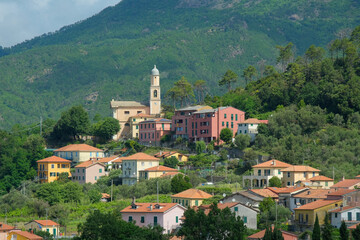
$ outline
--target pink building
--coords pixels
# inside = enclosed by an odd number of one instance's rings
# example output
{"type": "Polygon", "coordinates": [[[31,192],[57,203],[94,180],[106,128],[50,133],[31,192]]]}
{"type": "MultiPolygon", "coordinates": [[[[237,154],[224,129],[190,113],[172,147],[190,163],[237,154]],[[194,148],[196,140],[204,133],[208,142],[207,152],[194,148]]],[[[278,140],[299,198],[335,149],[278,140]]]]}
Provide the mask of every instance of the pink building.
{"type": "Polygon", "coordinates": [[[105,169],[105,165],[102,163],[98,162],[95,160],[91,160],[84,162],[76,166],[75,167],[75,171],[72,176],[73,180],[77,181],[81,184],[86,183],[96,183],[98,179],[102,178],[101,177],[106,175],[105,169]]]}
{"type": "Polygon", "coordinates": [[[180,137],[188,139],[192,141],[202,140],[206,142],[215,141],[220,138],[220,133],[223,128],[230,128],[233,132],[233,136],[235,136],[237,129],[238,123],[244,121],[245,117],[245,112],[232,107],[221,107],[214,109],[210,108],[206,106],[194,106],[196,107],[181,109],[177,110],[173,118],[173,127],[172,129],[175,133],[175,138],[180,137]]]}
{"type": "Polygon", "coordinates": [[[122,219],[125,221],[133,222],[138,226],[143,227],[160,225],[164,229],[164,233],[171,233],[175,229],[180,226],[181,222],[181,218],[186,210],[186,208],[176,203],[133,203],[121,211],[122,215],[122,219]]]}
{"type": "Polygon", "coordinates": [[[158,119],[153,119],[145,121],[140,122],[139,125],[139,132],[140,138],[139,136],[139,141],[143,143],[159,143],[162,137],[163,136],[171,133],[171,120],[160,118],[156,118],[158,119]]]}

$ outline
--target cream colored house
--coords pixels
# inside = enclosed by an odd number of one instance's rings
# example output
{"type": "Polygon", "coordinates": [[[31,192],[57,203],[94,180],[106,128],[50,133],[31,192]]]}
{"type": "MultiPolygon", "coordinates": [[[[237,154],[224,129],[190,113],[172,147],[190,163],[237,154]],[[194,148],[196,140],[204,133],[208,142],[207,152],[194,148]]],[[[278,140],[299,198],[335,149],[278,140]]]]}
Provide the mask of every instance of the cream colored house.
{"type": "Polygon", "coordinates": [[[124,157],[121,158],[122,163],[122,169],[123,173],[122,178],[122,184],[127,185],[134,185],[137,181],[138,183],[140,175],[139,172],[141,171],[151,167],[159,166],[159,159],[144,153],[137,153],[130,156],[124,157]]]}
{"type": "Polygon", "coordinates": [[[57,156],[65,159],[70,160],[74,163],[84,162],[89,160],[92,158],[103,158],[104,156],[104,151],[86,144],[72,144],[58,149],[54,151],[55,156],[57,156]]]}
{"type": "Polygon", "coordinates": [[[139,178],[142,179],[146,180],[154,178],[162,177],[164,174],[171,173],[178,173],[178,171],[179,170],[164,166],[154,166],[156,167],[151,167],[144,170],[139,171],[139,178]]]}
{"type": "Polygon", "coordinates": [[[43,231],[49,232],[51,234],[55,237],[59,235],[59,231],[60,225],[57,223],[51,220],[34,220],[25,224],[24,225],[25,229],[30,232],[43,231]]]}
{"type": "MultiPolygon", "coordinates": [[[[136,138],[136,133],[138,133],[138,129],[136,129],[137,124],[132,122],[135,118],[135,122],[139,120],[136,116],[140,114],[149,115],[153,118],[160,117],[161,109],[160,77],[159,71],[155,65],[153,70],[152,68],[150,79],[150,94],[149,103],[144,104],[136,101],[115,101],[114,99],[110,102],[110,106],[113,112],[113,117],[119,121],[120,127],[120,131],[112,138],[115,140],[122,138],[136,138]],[[135,132],[132,131],[135,130],[135,132]]],[[[149,116],[145,118],[150,118],[149,116]]]]}
{"type": "Polygon", "coordinates": [[[313,168],[309,166],[295,165],[291,166],[282,170],[283,176],[282,180],[283,186],[294,186],[296,182],[300,181],[309,180],[319,175],[320,170],[313,168]]]}
{"type": "Polygon", "coordinates": [[[269,186],[269,180],[273,177],[275,176],[282,180],[283,176],[282,170],[292,166],[293,165],[274,159],[271,160],[267,161],[253,166],[253,175],[247,176],[243,176],[243,186],[245,186],[246,181],[250,183],[251,187],[258,187],[269,186]]]}
{"type": "Polygon", "coordinates": [[[7,235],[8,237],[9,232],[15,229],[15,227],[5,224],[1,222],[0,223],[0,240],[7,240],[7,235]]]}
{"type": "Polygon", "coordinates": [[[197,189],[189,189],[182,192],[175,194],[171,196],[172,202],[173,203],[177,203],[185,207],[187,207],[200,206],[205,198],[206,199],[213,197],[212,196],[212,195],[205,192],[201,190],[197,189]]]}
{"type": "Polygon", "coordinates": [[[176,151],[160,151],[160,152],[155,154],[154,157],[165,159],[166,158],[176,157],[177,158],[179,162],[187,162],[188,160],[188,156],[185,155],[176,151]]]}

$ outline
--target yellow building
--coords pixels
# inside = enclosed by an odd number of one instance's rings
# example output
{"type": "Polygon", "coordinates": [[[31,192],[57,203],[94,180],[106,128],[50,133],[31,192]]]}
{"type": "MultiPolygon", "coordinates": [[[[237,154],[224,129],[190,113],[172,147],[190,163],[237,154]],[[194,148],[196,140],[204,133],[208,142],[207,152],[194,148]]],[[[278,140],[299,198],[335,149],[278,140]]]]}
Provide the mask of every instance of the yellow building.
{"type": "Polygon", "coordinates": [[[134,185],[139,179],[139,171],[141,171],[151,167],[158,166],[159,166],[159,159],[144,153],[137,153],[130,156],[120,158],[120,159],[114,161],[115,164],[118,160],[121,160],[123,176],[122,174],[122,184],[127,185],[134,185]]]}
{"type": "Polygon", "coordinates": [[[149,168],[139,171],[139,178],[142,179],[146,180],[154,178],[162,177],[164,174],[171,173],[176,173],[179,171],[176,169],[171,168],[164,166],[157,166],[149,168]]]}
{"type": "Polygon", "coordinates": [[[43,240],[43,238],[34,234],[33,234],[29,232],[18,230],[14,230],[8,233],[7,240],[43,240]]]}
{"type": "Polygon", "coordinates": [[[86,144],[71,144],[64,147],[58,149],[54,151],[54,155],[65,159],[70,160],[75,163],[84,162],[89,160],[92,158],[103,158],[104,156],[104,152],[102,149],[96,148],[86,144]]]}
{"type": "Polygon", "coordinates": [[[172,202],[173,203],[177,203],[185,207],[191,206],[190,207],[196,206],[200,206],[205,198],[206,199],[213,197],[212,196],[212,195],[205,192],[201,190],[197,189],[189,189],[182,192],[175,194],[171,196],[172,202]]]}
{"type": "Polygon", "coordinates": [[[29,232],[44,231],[48,232],[54,236],[54,238],[59,235],[59,231],[60,225],[57,223],[51,220],[34,220],[30,222],[25,224],[24,225],[25,229],[29,231],[29,232]]]}
{"type": "Polygon", "coordinates": [[[176,157],[177,158],[179,162],[187,162],[188,160],[188,156],[185,155],[175,151],[162,151],[160,152],[155,154],[154,157],[165,159],[166,158],[176,157]]]}
{"type": "Polygon", "coordinates": [[[342,200],[329,200],[326,199],[322,200],[318,200],[304,205],[300,207],[294,209],[295,213],[295,220],[297,224],[302,225],[314,225],[316,216],[317,214],[319,222],[320,225],[324,224],[325,215],[326,215],[329,210],[334,209],[338,207],[342,204],[342,200]]]}
{"type": "Polygon", "coordinates": [[[71,177],[70,167],[71,163],[71,161],[55,156],[54,156],[43,159],[37,161],[38,167],[38,178],[40,181],[40,183],[49,183],[54,181],[58,179],[60,174],[63,173],[68,173],[68,176],[71,177]]]}
{"type": "Polygon", "coordinates": [[[283,174],[282,182],[283,186],[294,186],[296,182],[306,180],[308,180],[319,175],[320,170],[313,168],[309,166],[295,165],[294,165],[287,168],[281,170],[283,174]]]}
{"type": "Polygon", "coordinates": [[[114,99],[110,102],[110,106],[113,112],[113,117],[119,121],[120,127],[120,131],[112,138],[115,140],[122,138],[131,138],[136,137],[136,131],[134,135],[132,132],[132,125],[136,128],[137,124],[131,124],[131,118],[139,114],[151,115],[154,118],[160,117],[161,109],[161,103],[160,80],[160,76],[159,71],[155,65],[153,70],[152,68],[150,79],[150,95],[149,102],[145,104],[135,101],[115,101],[114,99]]]}

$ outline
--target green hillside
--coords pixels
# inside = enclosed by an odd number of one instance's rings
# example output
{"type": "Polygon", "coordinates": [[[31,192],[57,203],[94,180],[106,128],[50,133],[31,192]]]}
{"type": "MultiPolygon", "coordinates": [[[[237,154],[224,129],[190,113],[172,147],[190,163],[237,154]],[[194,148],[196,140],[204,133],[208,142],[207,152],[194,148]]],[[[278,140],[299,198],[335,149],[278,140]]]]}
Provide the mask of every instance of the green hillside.
{"type": "Polygon", "coordinates": [[[242,0],[166,0],[124,0],[117,5],[106,9],[97,15],[76,24],[65,27],[52,34],[44,35],[2,51],[0,61],[0,128],[8,128],[15,123],[32,123],[38,121],[40,116],[58,118],[61,111],[75,104],[83,104],[92,114],[98,113],[110,115],[109,102],[112,98],[119,100],[147,100],[150,71],[155,63],[161,72],[161,81],[163,94],[183,75],[191,82],[201,79],[206,80],[214,93],[219,94],[225,90],[218,87],[217,82],[228,68],[241,75],[243,69],[249,65],[258,67],[257,63],[262,59],[266,60],[266,64],[274,64],[277,54],[276,45],[284,45],[291,40],[296,46],[298,55],[302,55],[311,44],[325,46],[341,32],[346,32],[360,23],[360,2],[353,0],[311,0],[272,0],[264,1],[242,0]]]}

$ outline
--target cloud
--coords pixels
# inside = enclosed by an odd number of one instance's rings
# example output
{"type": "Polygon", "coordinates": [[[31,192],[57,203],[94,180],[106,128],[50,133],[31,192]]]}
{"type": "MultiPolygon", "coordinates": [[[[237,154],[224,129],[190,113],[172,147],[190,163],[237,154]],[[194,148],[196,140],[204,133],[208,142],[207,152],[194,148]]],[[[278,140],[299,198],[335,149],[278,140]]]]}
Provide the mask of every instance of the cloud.
{"type": "Polygon", "coordinates": [[[25,0],[0,0],[0,46],[8,47],[48,32],[54,32],[62,27],[90,17],[105,8],[117,4],[121,0],[25,0]]]}

